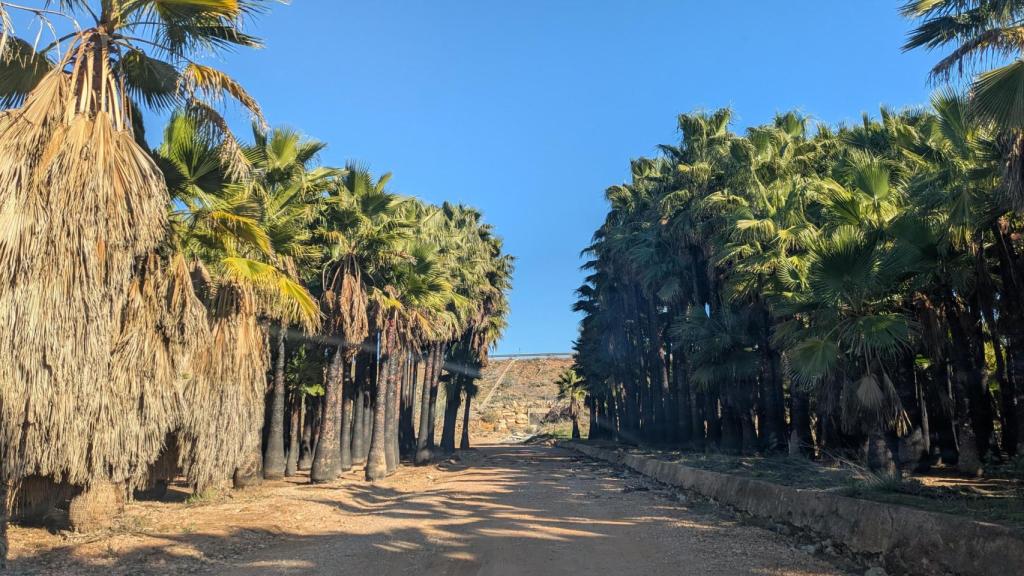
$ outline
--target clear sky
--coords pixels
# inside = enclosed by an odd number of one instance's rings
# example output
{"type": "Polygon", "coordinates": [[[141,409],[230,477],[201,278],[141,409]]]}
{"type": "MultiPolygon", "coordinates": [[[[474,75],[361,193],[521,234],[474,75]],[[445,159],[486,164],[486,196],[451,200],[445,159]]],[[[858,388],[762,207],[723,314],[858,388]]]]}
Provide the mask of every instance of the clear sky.
{"type": "Polygon", "coordinates": [[[683,111],[732,106],[738,129],[770,120],[774,113],[795,108],[827,122],[857,121],[863,111],[876,114],[880,103],[899,107],[926,103],[931,92],[926,71],[937,55],[901,52],[900,44],[911,24],[898,16],[898,0],[753,0],[729,2],[702,0],[296,0],[261,18],[253,29],[268,45],[263,51],[232,54],[221,64],[259,99],[271,124],[291,126],[330,144],[321,161],[336,165],[356,159],[377,172],[393,171],[392,189],[437,203],[445,199],[479,206],[518,259],[510,325],[498,353],[569,351],[579,320],[569,309],[581,280],[579,253],[605,214],[604,189],[627,178],[629,159],[654,153],[656,144],[676,142],[675,117],[683,111]]]}

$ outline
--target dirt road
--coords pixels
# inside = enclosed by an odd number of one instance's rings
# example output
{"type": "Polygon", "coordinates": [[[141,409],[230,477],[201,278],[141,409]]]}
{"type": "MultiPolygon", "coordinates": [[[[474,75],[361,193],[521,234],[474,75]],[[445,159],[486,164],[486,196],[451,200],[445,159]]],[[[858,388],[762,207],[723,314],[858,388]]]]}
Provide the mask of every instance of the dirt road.
{"type": "Polygon", "coordinates": [[[59,537],[38,529],[16,529],[13,536],[14,572],[30,574],[288,574],[544,576],[554,574],[616,575],[785,575],[840,574],[835,568],[794,548],[792,543],[771,532],[734,523],[709,505],[696,503],[631,473],[580,458],[564,450],[547,446],[493,445],[474,450],[461,460],[427,468],[405,468],[384,482],[372,486],[351,478],[327,487],[281,481],[213,502],[194,504],[132,504],[120,529],[98,537],[59,537]]]}

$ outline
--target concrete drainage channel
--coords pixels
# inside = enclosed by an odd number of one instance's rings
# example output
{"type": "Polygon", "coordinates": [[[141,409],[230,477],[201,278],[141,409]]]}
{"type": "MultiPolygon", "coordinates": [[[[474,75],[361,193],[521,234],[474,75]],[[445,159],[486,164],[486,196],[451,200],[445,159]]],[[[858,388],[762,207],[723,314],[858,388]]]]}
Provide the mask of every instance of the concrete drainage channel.
{"type": "MultiPolygon", "coordinates": [[[[836,541],[860,558],[879,558],[889,572],[917,576],[955,574],[969,576],[1000,576],[1024,574],[1024,532],[1007,527],[964,519],[954,516],[791,487],[701,469],[579,442],[559,442],[558,446],[576,451],[593,458],[624,466],[662,483],[691,491],[734,509],[757,523],[777,525],[815,534],[831,548],[836,541]]],[[[807,552],[823,551],[815,546],[809,546],[807,552]]],[[[868,574],[885,574],[876,569],[868,574]]]]}

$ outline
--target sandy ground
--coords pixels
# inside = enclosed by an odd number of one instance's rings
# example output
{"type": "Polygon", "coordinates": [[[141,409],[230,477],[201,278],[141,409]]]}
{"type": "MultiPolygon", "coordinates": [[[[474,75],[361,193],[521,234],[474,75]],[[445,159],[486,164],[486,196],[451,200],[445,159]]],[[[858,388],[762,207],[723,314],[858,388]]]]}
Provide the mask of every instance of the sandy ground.
{"type": "Polygon", "coordinates": [[[281,481],[197,503],[132,503],[116,530],[89,536],[52,534],[42,529],[12,528],[12,572],[16,574],[329,574],[531,576],[557,574],[616,575],[798,575],[841,574],[836,568],[795,548],[794,543],[770,531],[736,523],[710,505],[698,503],[633,474],[550,446],[490,445],[471,451],[460,459],[425,468],[403,468],[388,480],[372,485],[359,481],[355,473],[330,486],[281,481]]]}

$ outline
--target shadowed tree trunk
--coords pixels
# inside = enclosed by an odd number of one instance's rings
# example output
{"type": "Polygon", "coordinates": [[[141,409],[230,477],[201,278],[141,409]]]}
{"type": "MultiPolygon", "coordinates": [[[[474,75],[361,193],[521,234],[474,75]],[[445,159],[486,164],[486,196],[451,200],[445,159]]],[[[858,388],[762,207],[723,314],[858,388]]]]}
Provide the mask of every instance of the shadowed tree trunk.
{"type": "Polygon", "coordinates": [[[806,456],[814,456],[813,437],[811,427],[811,410],[809,394],[805,391],[797,388],[791,384],[790,390],[792,407],[791,412],[791,421],[792,431],[789,449],[791,454],[800,454],[806,456]]]}
{"type": "Polygon", "coordinates": [[[353,412],[352,441],[351,447],[353,464],[365,464],[368,448],[367,424],[371,417],[369,410],[369,399],[376,358],[371,341],[367,339],[357,357],[355,363],[355,380],[353,394],[353,412]]]}
{"type": "Polygon", "coordinates": [[[982,455],[987,446],[987,438],[979,438],[980,429],[971,423],[976,423],[979,409],[976,405],[982,399],[982,390],[987,397],[987,370],[984,365],[977,365],[977,355],[975,349],[978,343],[971,337],[977,335],[975,320],[966,310],[958,305],[951,291],[946,298],[946,307],[950,330],[950,359],[954,368],[953,378],[954,388],[954,426],[957,437],[958,459],[957,467],[963,474],[978,475],[982,470],[982,455]]]}
{"type": "Polygon", "coordinates": [[[365,431],[368,411],[366,406],[368,393],[366,388],[369,384],[362,380],[358,385],[355,395],[353,411],[352,450],[353,465],[365,464],[367,451],[365,431]]]}
{"type": "Polygon", "coordinates": [[[419,369],[419,354],[417,350],[408,356],[406,361],[407,367],[404,373],[401,395],[401,412],[399,426],[401,457],[414,460],[417,449],[417,444],[413,417],[415,395],[419,369]]]}
{"type": "Polygon", "coordinates": [[[299,403],[301,432],[300,443],[300,452],[298,466],[298,470],[309,470],[312,465],[313,419],[308,408],[310,397],[303,394],[299,403]]]}
{"type": "MultiPolygon", "coordinates": [[[[579,426],[579,407],[575,398],[570,401],[570,414],[572,425],[572,429],[571,438],[576,440],[581,439],[581,436],[579,426]]],[[[467,400],[467,414],[468,412],[468,398],[467,400]]]]}
{"type": "Polygon", "coordinates": [[[339,346],[334,350],[327,377],[320,437],[317,443],[312,468],[310,474],[310,480],[315,483],[331,482],[338,477],[339,471],[340,447],[340,409],[343,384],[343,349],[339,346]]]}
{"type": "Polygon", "coordinates": [[[452,380],[446,387],[446,401],[440,449],[447,454],[455,451],[455,432],[459,409],[461,402],[461,375],[451,374],[452,380]]]}
{"type": "Polygon", "coordinates": [[[681,447],[688,448],[692,446],[693,429],[690,386],[686,371],[685,358],[681,351],[677,350],[671,354],[671,361],[672,369],[671,373],[674,384],[676,429],[678,436],[677,441],[681,447]]]}
{"type": "Polygon", "coordinates": [[[10,516],[10,487],[6,479],[0,477],[0,570],[5,570],[7,566],[8,546],[7,527],[10,516]]]}
{"type": "Polygon", "coordinates": [[[460,443],[460,449],[465,450],[470,449],[470,415],[472,396],[467,392],[463,416],[463,425],[460,443]]]}
{"type": "Polygon", "coordinates": [[[373,424],[374,424],[375,406],[377,389],[377,385],[375,382],[368,390],[364,391],[365,406],[363,428],[362,432],[363,436],[363,448],[362,459],[365,465],[368,458],[371,444],[373,424]]]}
{"type": "Polygon", "coordinates": [[[435,438],[437,417],[437,408],[442,369],[444,367],[446,351],[444,345],[439,345],[433,369],[433,373],[431,378],[430,397],[429,403],[430,405],[429,421],[430,425],[428,433],[427,448],[433,450],[436,446],[435,438]]]}
{"type": "Polygon", "coordinates": [[[432,455],[428,442],[433,424],[431,418],[432,411],[431,402],[431,397],[434,366],[437,360],[439,346],[435,344],[428,348],[424,361],[423,380],[421,388],[419,431],[417,439],[415,462],[418,466],[431,461],[432,455]]]}
{"type": "Polygon", "coordinates": [[[377,379],[370,446],[366,468],[366,480],[373,481],[384,478],[387,474],[388,469],[387,460],[387,452],[388,440],[386,432],[386,424],[388,413],[389,384],[394,344],[396,339],[395,319],[389,318],[386,322],[385,330],[381,342],[381,350],[387,354],[382,357],[381,369],[377,379]]]}
{"type": "Polygon", "coordinates": [[[280,479],[285,476],[286,468],[284,440],[285,432],[285,365],[286,349],[285,345],[286,331],[286,325],[281,322],[278,327],[276,353],[272,394],[272,404],[268,439],[265,453],[263,457],[263,475],[265,479],[280,479]]]}
{"type": "Polygon", "coordinates": [[[706,448],[705,416],[706,404],[705,394],[695,386],[691,386],[691,424],[692,428],[691,439],[691,444],[695,450],[702,451],[706,448]]]}
{"type": "Polygon", "coordinates": [[[298,468],[299,455],[300,451],[301,419],[301,406],[303,403],[301,392],[296,391],[293,396],[289,412],[290,425],[289,426],[289,447],[287,455],[285,473],[286,477],[290,477],[296,475],[298,468]]]}
{"type": "Polygon", "coordinates": [[[352,469],[353,464],[352,449],[352,433],[354,426],[353,422],[354,398],[357,393],[352,378],[351,365],[345,365],[343,377],[342,409],[339,466],[341,472],[346,472],[352,469]]]}
{"type": "Polygon", "coordinates": [[[399,408],[398,404],[397,389],[400,377],[401,366],[400,359],[400,353],[396,350],[393,354],[389,355],[385,371],[387,388],[385,423],[385,457],[387,476],[397,469],[398,463],[397,437],[398,427],[397,416],[399,408]]]}

